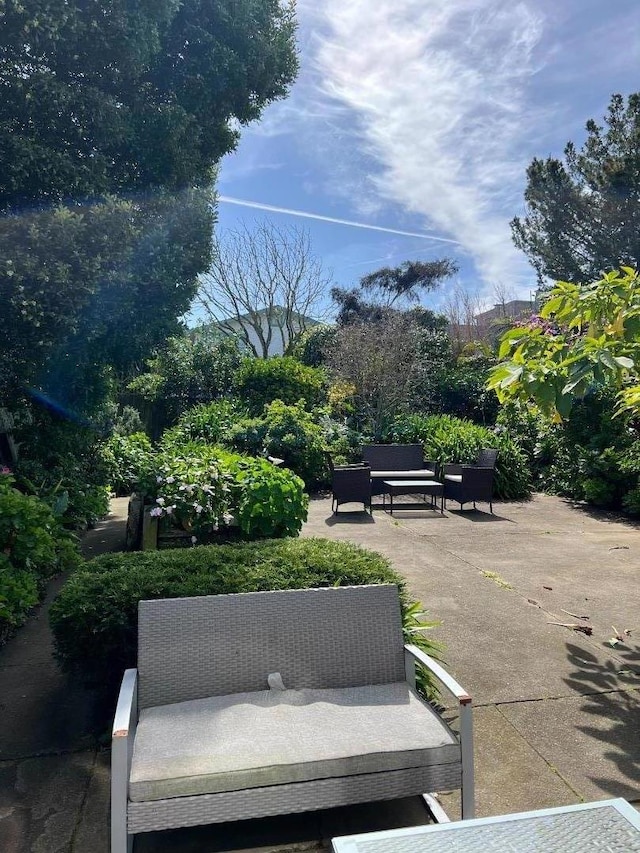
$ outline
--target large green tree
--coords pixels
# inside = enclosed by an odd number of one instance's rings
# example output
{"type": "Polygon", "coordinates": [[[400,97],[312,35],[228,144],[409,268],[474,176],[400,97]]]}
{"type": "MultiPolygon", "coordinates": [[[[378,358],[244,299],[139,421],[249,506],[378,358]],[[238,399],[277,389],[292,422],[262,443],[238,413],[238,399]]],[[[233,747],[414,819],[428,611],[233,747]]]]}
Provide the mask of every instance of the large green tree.
{"type": "Polygon", "coordinates": [[[514,242],[527,256],[535,268],[542,284],[546,278],[577,283],[597,280],[604,271],[624,265],[635,267],[640,266],[640,93],[630,95],[626,103],[621,95],[612,96],[603,127],[591,119],[586,125],[587,139],[579,151],[571,141],[566,145],[564,162],[556,158],[534,159],[527,171],[527,186],[525,191],[526,213],[523,218],[517,217],[511,223],[514,242]]]}
{"type": "Polygon", "coordinates": [[[293,6],[276,0],[85,0],[5,0],[0,3],[0,285],[6,332],[0,340],[0,405],[11,403],[18,389],[27,383],[75,409],[88,410],[95,402],[106,370],[123,377],[169,334],[177,332],[177,318],[186,311],[195,292],[197,275],[210,264],[213,217],[211,185],[217,160],[235,146],[239,126],[257,118],[265,104],[283,95],[296,70],[293,6]]]}
{"type": "Polygon", "coordinates": [[[161,186],[172,189],[211,183],[213,163],[236,146],[238,127],[258,118],[265,104],[284,95],[296,72],[293,6],[276,0],[85,0],[4,0],[0,5],[0,210],[47,202],[161,186]]]}

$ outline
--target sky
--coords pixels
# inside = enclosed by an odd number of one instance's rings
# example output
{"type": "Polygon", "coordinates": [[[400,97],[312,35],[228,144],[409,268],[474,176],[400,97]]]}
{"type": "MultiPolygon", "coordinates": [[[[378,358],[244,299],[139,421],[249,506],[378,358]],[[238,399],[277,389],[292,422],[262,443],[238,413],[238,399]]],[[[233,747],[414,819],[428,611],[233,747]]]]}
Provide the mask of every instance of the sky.
{"type": "Polygon", "coordinates": [[[526,257],[512,245],[509,221],[524,212],[526,169],[533,157],[561,156],[568,140],[582,145],[588,118],[601,122],[612,94],[640,91],[640,10],[637,0],[297,0],[300,73],[287,99],[268,106],[260,122],[243,129],[238,149],[221,162],[218,184],[219,201],[217,235],[267,218],[280,226],[296,225],[309,231],[314,251],[339,286],[350,287],[370,271],[410,260],[455,259],[460,269],[458,276],[423,301],[437,310],[453,283],[475,293],[487,305],[493,304],[496,288],[512,297],[528,298],[537,284],[526,257]]]}

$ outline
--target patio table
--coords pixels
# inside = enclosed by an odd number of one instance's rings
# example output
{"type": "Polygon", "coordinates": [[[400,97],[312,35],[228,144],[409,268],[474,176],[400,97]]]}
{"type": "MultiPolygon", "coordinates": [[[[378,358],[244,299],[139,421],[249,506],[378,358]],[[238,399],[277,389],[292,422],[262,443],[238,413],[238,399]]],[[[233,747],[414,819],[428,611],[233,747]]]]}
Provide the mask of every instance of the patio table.
{"type": "Polygon", "coordinates": [[[332,840],[333,853],[517,853],[586,853],[591,850],[606,853],[640,853],[640,814],[623,799],[619,798],[597,802],[487,818],[340,837],[332,840]]]}
{"type": "Polygon", "coordinates": [[[435,500],[436,497],[440,497],[440,511],[442,515],[444,511],[443,503],[444,501],[444,488],[443,483],[430,479],[394,479],[394,480],[383,480],[383,509],[386,509],[386,495],[390,495],[390,514],[393,515],[393,499],[394,495],[422,494],[423,496],[430,495],[432,506],[436,507],[435,500]]]}

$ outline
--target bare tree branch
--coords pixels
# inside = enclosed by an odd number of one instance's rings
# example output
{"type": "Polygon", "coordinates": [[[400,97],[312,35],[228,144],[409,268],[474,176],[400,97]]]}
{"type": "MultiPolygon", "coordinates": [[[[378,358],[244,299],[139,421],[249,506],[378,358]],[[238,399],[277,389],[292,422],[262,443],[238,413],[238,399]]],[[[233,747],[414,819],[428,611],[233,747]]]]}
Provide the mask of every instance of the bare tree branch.
{"type": "Polygon", "coordinates": [[[323,270],[321,263],[313,254],[308,232],[293,227],[279,228],[267,220],[250,229],[247,225],[225,234],[214,243],[212,264],[209,272],[202,276],[197,301],[209,321],[227,333],[238,335],[248,349],[257,357],[266,357],[276,349],[283,353],[308,328],[328,314],[324,303],[331,284],[331,276],[323,270]]]}

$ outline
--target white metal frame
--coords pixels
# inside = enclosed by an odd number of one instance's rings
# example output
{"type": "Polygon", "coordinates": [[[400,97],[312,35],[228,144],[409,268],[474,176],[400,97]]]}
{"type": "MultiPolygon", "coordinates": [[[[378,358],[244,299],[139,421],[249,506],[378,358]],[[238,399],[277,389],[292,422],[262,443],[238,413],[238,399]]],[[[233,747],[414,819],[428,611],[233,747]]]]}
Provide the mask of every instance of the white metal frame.
{"type": "Polygon", "coordinates": [[[138,674],[137,669],[129,669],[125,671],[120,691],[114,719],[112,734],[111,767],[111,853],[121,853],[125,850],[132,853],[134,836],[127,834],[128,786],[136,727],[138,722],[137,705],[137,688],[138,674]]]}
{"type": "Polygon", "coordinates": [[[415,662],[419,663],[428,669],[449,692],[457,699],[459,704],[461,761],[462,765],[462,799],[461,811],[463,820],[472,819],[475,813],[473,724],[472,715],[472,698],[452,676],[436,661],[414,645],[405,645],[405,669],[409,683],[415,687],[415,662]]]}

